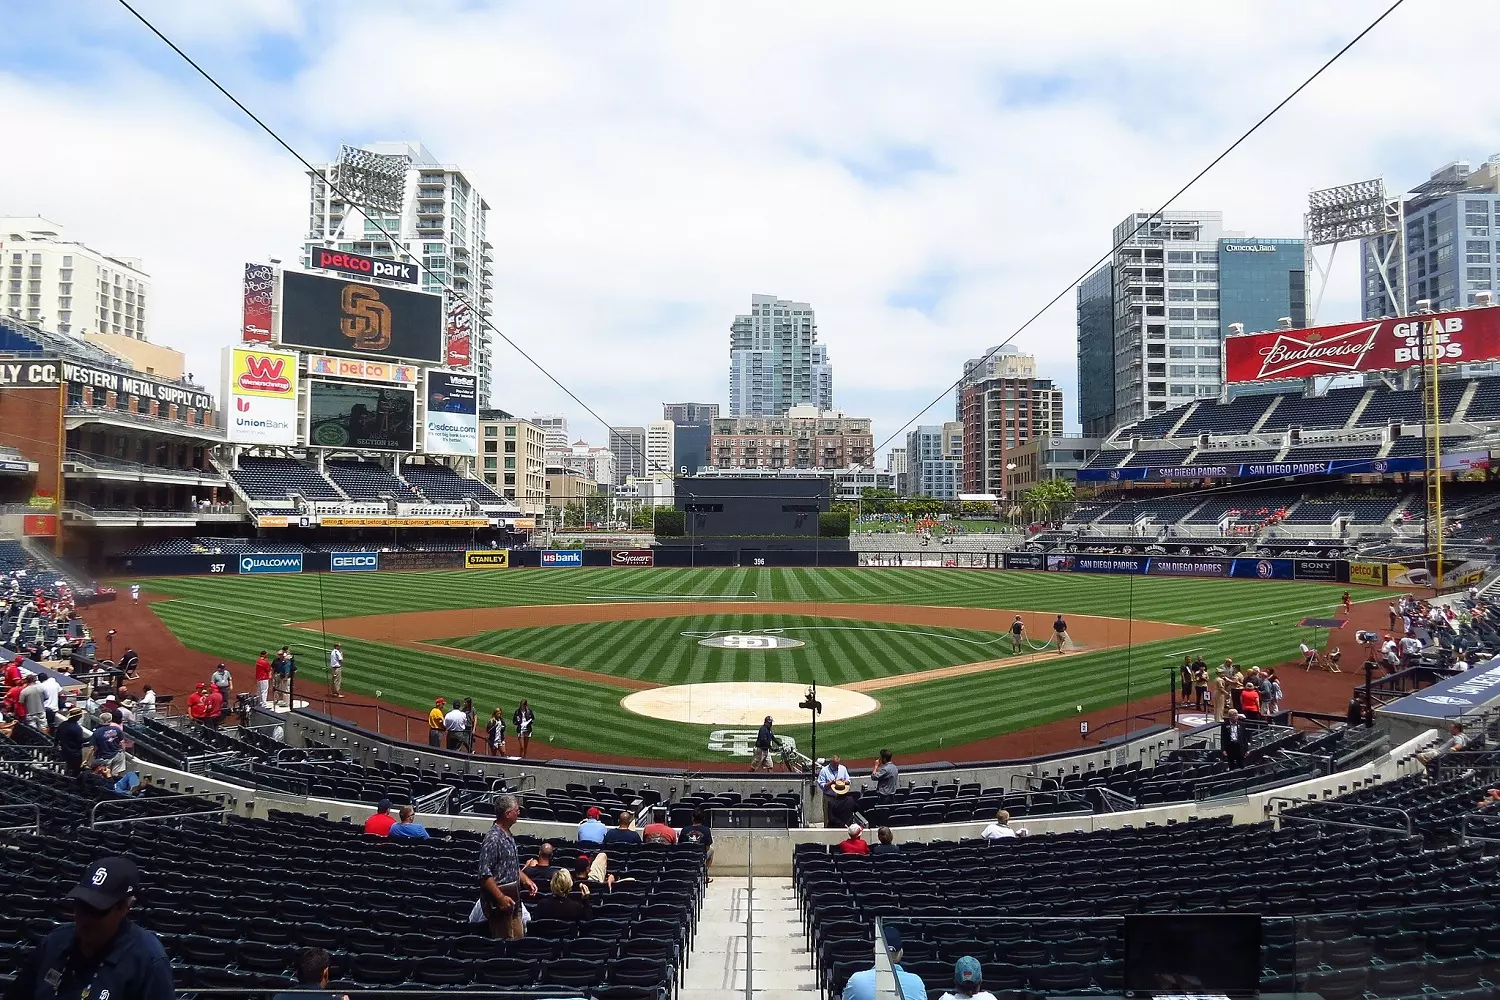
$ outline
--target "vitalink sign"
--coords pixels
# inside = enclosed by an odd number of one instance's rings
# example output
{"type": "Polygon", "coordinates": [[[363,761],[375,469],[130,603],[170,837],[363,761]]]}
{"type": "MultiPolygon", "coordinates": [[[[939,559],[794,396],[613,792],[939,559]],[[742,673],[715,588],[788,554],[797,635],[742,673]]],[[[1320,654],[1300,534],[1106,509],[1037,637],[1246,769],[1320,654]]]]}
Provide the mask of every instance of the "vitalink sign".
{"type": "Polygon", "coordinates": [[[239,573],[244,574],[257,575],[266,574],[301,573],[303,569],[303,553],[294,553],[290,554],[242,555],[239,561],[239,573]]]}
{"type": "Polygon", "coordinates": [[[330,554],[330,570],[336,572],[373,572],[379,570],[379,554],[374,552],[345,552],[330,554]]]}

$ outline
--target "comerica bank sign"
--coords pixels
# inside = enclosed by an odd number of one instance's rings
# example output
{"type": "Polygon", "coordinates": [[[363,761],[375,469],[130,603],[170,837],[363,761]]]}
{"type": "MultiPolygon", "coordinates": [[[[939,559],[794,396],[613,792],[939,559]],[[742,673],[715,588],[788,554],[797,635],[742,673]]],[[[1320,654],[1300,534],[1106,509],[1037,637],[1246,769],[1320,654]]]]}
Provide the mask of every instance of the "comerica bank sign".
{"type": "Polygon", "coordinates": [[[1280,247],[1271,244],[1249,243],[1226,243],[1221,243],[1221,251],[1226,252],[1240,252],[1249,253],[1276,252],[1280,247]]]}

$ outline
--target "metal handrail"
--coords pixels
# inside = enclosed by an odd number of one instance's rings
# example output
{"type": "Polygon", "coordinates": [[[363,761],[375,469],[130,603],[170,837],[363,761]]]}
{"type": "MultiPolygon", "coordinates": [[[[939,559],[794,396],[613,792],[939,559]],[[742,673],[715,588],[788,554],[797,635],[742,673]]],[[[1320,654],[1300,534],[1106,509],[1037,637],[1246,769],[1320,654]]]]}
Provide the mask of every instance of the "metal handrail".
{"type": "MultiPolygon", "coordinates": [[[[1273,812],[1276,819],[1283,822],[1300,822],[1349,828],[1391,831],[1396,828],[1367,823],[1359,823],[1322,817],[1286,815],[1286,810],[1275,810],[1274,805],[1279,802],[1289,803],[1297,807],[1328,804],[1321,800],[1317,801],[1300,800],[1285,796],[1273,796],[1267,800],[1266,806],[1273,807],[1273,812]]],[[[1393,814],[1400,817],[1404,822],[1404,831],[1410,836],[1413,832],[1413,819],[1407,810],[1392,807],[1367,805],[1354,803],[1335,803],[1348,808],[1354,808],[1382,814],[1393,814]]]]}
{"type": "Polygon", "coordinates": [[[169,820],[201,816],[224,816],[229,814],[231,808],[222,795],[216,796],[220,804],[219,808],[212,810],[200,810],[178,813],[155,814],[102,820],[97,817],[102,808],[113,806],[135,805],[141,802],[161,802],[171,799],[191,799],[201,801],[205,799],[204,795],[193,793],[174,793],[150,798],[108,799],[97,801],[90,811],[88,826],[92,829],[102,826],[139,822],[169,820]]]}
{"type": "Polygon", "coordinates": [[[12,805],[0,805],[0,814],[11,811],[22,810],[30,810],[35,816],[33,823],[27,824],[0,826],[0,833],[21,830],[29,830],[40,835],[41,829],[41,811],[39,805],[32,803],[25,803],[12,805]]]}
{"type": "Polygon", "coordinates": [[[1489,836],[1478,834],[1471,834],[1469,830],[1471,821],[1480,818],[1488,818],[1489,813],[1466,813],[1460,820],[1460,834],[1461,842],[1466,844],[1472,841],[1490,843],[1500,843],[1500,836],[1489,836]]]}

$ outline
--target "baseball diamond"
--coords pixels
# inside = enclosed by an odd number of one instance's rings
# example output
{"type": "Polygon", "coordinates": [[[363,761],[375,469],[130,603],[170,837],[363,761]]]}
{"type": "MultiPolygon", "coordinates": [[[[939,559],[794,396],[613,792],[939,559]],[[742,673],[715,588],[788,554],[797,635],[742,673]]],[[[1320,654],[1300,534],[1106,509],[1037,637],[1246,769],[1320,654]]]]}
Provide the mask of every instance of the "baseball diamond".
{"type": "MultiPolygon", "coordinates": [[[[477,705],[510,709],[524,696],[537,713],[537,739],[549,747],[657,760],[723,761],[723,753],[709,748],[710,725],[641,716],[620,703],[633,692],[707,683],[830,685],[876,698],[878,710],[819,725],[819,744],[866,756],[889,744],[904,753],[940,750],[961,760],[961,746],[1161,694],[1167,686],[1166,658],[1200,650],[1209,661],[1275,664],[1291,659],[1303,640],[1322,646],[1328,633],[1297,626],[1303,617],[1334,612],[1342,589],[1336,585],[1250,580],[1103,577],[1011,571],[957,572],[937,569],[585,568],[565,571],[515,569],[242,578],[172,578],[143,580],[153,611],[189,649],[246,664],[258,649],[291,643],[313,664],[327,662],[324,649],[341,640],[346,658],[344,690],[410,709],[427,708],[435,695],[474,695],[477,705]],[[806,645],[776,651],[704,648],[697,639],[709,634],[791,635],[806,645]],[[1061,655],[1048,641],[1056,615],[1066,617],[1073,645],[1061,655]],[[1028,645],[1013,656],[1006,632],[1017,613],[1026,623],[1028,645]]],[[[804,744],[810,728],[801,713],[787,713],[777,728],[804,744]]],[[[309,665],[303,681],[320,681],[321,669],[309,665]]]]}

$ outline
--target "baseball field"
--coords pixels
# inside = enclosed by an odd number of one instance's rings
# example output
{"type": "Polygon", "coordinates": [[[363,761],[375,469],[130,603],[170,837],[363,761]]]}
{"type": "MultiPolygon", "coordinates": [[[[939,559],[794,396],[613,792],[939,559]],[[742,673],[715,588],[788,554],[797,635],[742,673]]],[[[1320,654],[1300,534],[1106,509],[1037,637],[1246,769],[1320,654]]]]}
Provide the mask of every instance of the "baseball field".
{"type": "MultiPolygon", "coordinates": [[[[423,712],[436,697],[473,697],[482,717],[527,697],[537,716],[536,737],[551,747],[642,758],[726,762],[725,729],[743,730],[772,691],[782,698],[816,680],[829,711],[817,728],[820,752],[867,758],[886,745],[899,754],[943,750],[1163,693],[1170,665],[1195,650],[1211,663],[1272,664],[1294,659],[1299,641],[1322,648],[1327,633],[1297,626],[1302,617],[1333,614],[1343,587],[1324,584],[929,569],[714,569],[572,568],[162,578],[139,581],[154,599],[149,608],[187,648],[247,666],[262,648],[295,647],[303,681],[322,681],[330,644],[343,643],[346,692],[423,712]],[[1050,640],[1055,614],[1066,616],[1073,644],[1060,656],[1050,640]],[[1020,613],[1028,638],[1015,652],[1007,629],[1020,613]],[[715,703],[696,685],[722,685],[715,703]]],[[[780,709],[777,729],[806,747],[808,714],[780,709]]]]}

